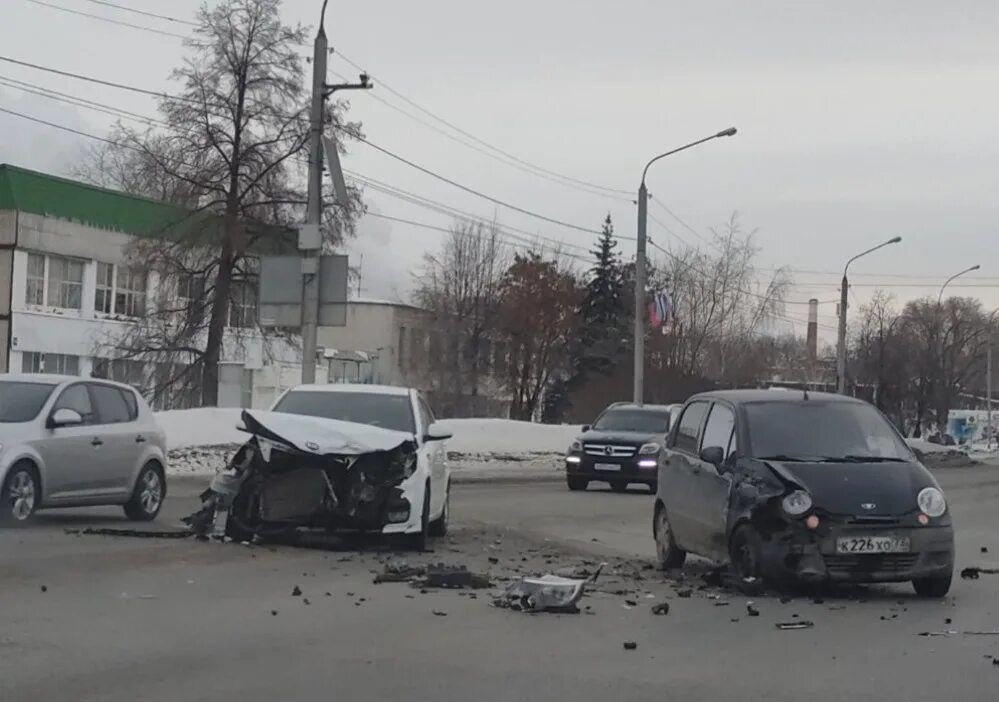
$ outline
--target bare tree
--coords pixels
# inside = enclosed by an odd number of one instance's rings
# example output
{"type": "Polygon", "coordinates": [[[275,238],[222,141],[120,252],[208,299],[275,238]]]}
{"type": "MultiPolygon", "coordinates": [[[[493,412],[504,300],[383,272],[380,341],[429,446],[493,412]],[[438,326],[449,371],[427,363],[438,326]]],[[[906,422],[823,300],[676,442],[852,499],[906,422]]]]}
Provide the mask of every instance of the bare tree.
{"type": "MultiPolygon", "coordinates": [[[[120,354],[140,358],[175,353],[184,354],[192,367],[182,370],[188,382],[197,377],[204,404],[217,404],[219,364],[228,326],[242,327],[243,317],[232,325],[232,310],[248,308],[247,297],[255,291],[253,259],[258,252],[294,246],[286,225],[300,221],[305,198],[300,155],[307,140],[304,82],[299,46],[306,40],[303,28],[284,25],[279,18],[280,0],[224,0],[200,9],[193,38],[185,43],[190,54],[172,76],[184,86],[178,94],[164,97],[159,104],[164,127],[141,132],[119,125],[106,148],[94,153],[79,171],[99,183],[192,207],[191,217],[154,242],[142,242],[133,249],[133,266],[158,274],[198,298],[183,304],[199,312],[178,326],[176,304],[150,308],[150,315],[115,343],[120,354]]],[[[355,191],[350,208],[328,208],[327,235],[332,244],[351,234],[361,200],[355,191]]],[[[338,139],[358,133],[359,125],[343,123],[344,103],[336,103],[328,113],[338,139]]]]}
{"type": "Polygon", "coordinates": [[[494,333],[502,278],[508,254],[507,246],[501,241],[499,224],[460,220],[454,223],[438,255],[426,255],[414,295],[416,303],[434,315],[436,328],[431,341],[431,382],[436,391],[452,397],[472,396],[471,413],[477,411],[475,398],[479,395],[484,366],[488,365],[488,355],[494,333]]]}

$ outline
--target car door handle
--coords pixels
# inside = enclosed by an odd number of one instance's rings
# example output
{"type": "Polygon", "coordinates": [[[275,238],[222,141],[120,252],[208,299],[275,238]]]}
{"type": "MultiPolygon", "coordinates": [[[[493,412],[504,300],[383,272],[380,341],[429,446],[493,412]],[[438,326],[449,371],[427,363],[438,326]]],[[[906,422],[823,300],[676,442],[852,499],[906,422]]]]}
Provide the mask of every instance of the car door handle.
{"type": "Polygon", "coordinates": [[[135,437],[135,442],[138,443],[144,443],[148,440],[144,436],[140,434],[135,437]]]}
{"type": "Polygon", "coordinates": [[[103,440],[99,437],[94,437],[91,442],[91,445],[97,447],[98,447],[104,444],[103,440]]]}

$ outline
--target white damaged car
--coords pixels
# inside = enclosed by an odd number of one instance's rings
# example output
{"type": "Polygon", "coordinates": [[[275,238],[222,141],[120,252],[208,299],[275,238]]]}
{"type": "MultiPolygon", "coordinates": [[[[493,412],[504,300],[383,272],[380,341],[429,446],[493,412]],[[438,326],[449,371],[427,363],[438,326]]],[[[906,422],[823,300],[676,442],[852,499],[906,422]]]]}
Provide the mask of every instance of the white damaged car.
{"type": "Polygon", "coordinates": [[[452,437],[436,423],[428,404],[417,390],[383,385],[302,385],[286,391],[269,411],[244,410],[242,428],[252,435],[202,496],[204,508],[187,520],[195,530],[204,530],[226,511],[225,535],[238,541],[274,536],[301,528],[368,531],[401,536],[410,548],[424,550],[428,536],[444,536],[448,527],[450,474],[443,442],[452,437]]]}

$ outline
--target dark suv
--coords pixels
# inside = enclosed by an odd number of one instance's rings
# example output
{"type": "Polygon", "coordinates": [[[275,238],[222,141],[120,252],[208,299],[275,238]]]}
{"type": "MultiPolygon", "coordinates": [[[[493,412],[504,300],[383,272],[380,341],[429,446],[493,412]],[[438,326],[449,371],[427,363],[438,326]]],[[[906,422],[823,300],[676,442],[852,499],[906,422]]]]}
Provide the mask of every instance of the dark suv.
{"type": "Polygon", "coordinates": [[[570,490],[585,490],[591,480],[608,482],[613,490],[623,492],[630,483],[640,483],[649,486],[652,492],[656,492],[658,458],[671,424],[671,419],[681,405],[638,405],[627,403],[614,403],[604,410],[591,426],[583,426],[583,433],[570,446],[565,460],[567,484],[570,490]]]}

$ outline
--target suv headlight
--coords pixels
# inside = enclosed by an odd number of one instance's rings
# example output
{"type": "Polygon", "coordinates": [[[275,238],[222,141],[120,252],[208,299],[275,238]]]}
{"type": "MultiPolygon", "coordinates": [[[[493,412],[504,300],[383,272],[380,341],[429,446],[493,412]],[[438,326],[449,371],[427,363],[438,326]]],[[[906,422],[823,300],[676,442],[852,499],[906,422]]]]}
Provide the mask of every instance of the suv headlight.
{"type": "Polygon", "coordinates": [[[782,507],[785,512],[792,516],[798,516],[805,513],[812,507],[813,503],[812,499],[808,493],[801,490],[797,490],[784,497],[782,501],[782,507]]]}
{"type": "Polygon", "coordinates": [[[569,448],[569,452],[577,452],[582,451],[582,442],[579,440],[574,440],[571,444],[569,448]]]}
{"type": "Polygon", "coordinates": [[[642,455],[650,455],[659,452],[661,447],[659,443],[654,442],[650,442],[642,445],[639,449],[638,453],[642,455]]]}
{"type": "Polygon", "coordinates": [[[920,491],[917,496],[917,503],[920,510],[928,516],[934,518],[942,516],[946,510],[946,501],[941,491],[933,487],[928,487],[920,491]]]}

